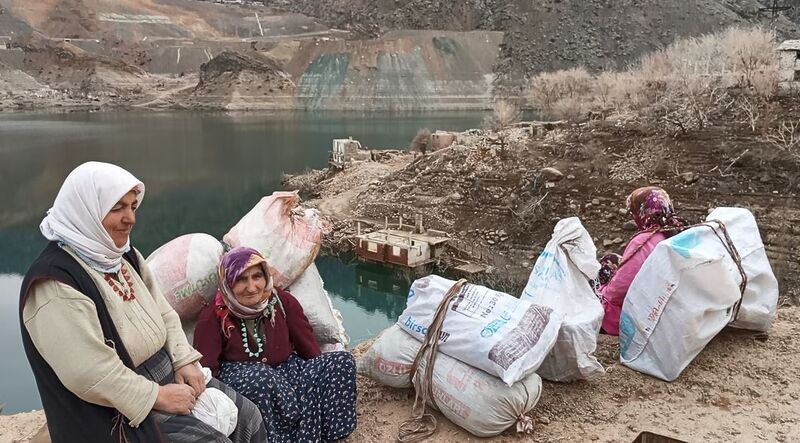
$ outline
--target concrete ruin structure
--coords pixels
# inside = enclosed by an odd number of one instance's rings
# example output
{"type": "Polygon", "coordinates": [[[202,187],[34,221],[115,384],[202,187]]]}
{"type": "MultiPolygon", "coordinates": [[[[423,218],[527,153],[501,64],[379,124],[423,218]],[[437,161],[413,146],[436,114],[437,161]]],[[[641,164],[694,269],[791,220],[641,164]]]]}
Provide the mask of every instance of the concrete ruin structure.
{"type": "Polygon", "coordinates": [[[344,169],[346,163],[354,160],[359,161],[368,160],[371,158],[369,150],[363,148],[358,140],[353,140],[351,136],[347,139],[334,139],[333,142],[332,149],[329,156],[329,162],[330,166],[340,169],[344,169]]]}
{"type": "Polygon", "coordinates": [[[800,40],[787,40],[780,44],[778,48],[780,60],[780,70],[779,87],[782,92],[788,92],[800,90],[800,40]]]}
{"type": "Polygon", "coordinates": [[[444,245],[448,242],[450,238],[423,234],[419,234],[403,230],[383,229],[378,231],[357,236],[356,253],[359,258],[369,261],[414,268],[434,262],[441,254],[444,245]]]}
{"type": "Polygon", "coordinates": [[[377,263],[396,265],[413,269],[435,262],[441,255],[450,239],[444,232],[432,230],[425,230],[422,226],[421,216],[417,216],[416,227],[404,226],[401,218],[397,229],[390,229],[387,222],[385,228],[374,232],[362,234],[359,227],[359,231],[356,237],[355,252],[359,259],[377,263]]]}
{"type": "Polygon", "coordinates": [[[458,133],[454,132],[444,131],[438,130],[431,134],[430,139],[430,150],[435,151],[446,148],[450,146],[457,141],[458,133]]]}

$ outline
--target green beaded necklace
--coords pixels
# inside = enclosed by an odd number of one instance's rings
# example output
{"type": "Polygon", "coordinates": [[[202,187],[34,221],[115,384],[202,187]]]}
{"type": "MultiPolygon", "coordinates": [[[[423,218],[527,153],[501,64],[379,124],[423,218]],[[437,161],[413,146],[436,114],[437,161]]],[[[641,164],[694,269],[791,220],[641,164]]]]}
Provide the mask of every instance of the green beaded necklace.
{"type": "Polygon", "coordinates": [[[257,343],[258,349],[255,353],[251,351],[249,347],[248,332],[245,322],[245,320],[242,320],[241,328],[243,340],[244,348],[249,357],[258,357],[263,351],[263,339],[259,332],[259,324],[260,318],[255,320],[253,331],[253,337],[257,343]]]}

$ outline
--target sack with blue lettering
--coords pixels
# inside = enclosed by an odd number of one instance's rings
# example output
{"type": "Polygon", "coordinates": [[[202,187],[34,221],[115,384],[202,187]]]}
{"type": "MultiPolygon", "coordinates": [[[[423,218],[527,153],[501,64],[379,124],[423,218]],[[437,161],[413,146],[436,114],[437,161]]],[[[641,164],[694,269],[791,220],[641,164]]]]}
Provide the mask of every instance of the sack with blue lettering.
{"type": "MultiPolygon", "coordinates": [[[[562,320],[561,314],[548,307],[517,298],[479,285],[465,284],[450,302],[441,331],[438,351],[502,379],[509,386],[537,370],[555,343],[562,320]]],[[[422,341],[444,296],[456,282],[436,275],[431,275],[414,281],[410,289],[406,307],[396,323],[418,341],[422,341]]]]}
{"type": "Polygon", "coordinates": [[[748,210],[740,208],[718,208],[708,216],[704,226],[694,227],[659,243],[645,262],[632,283],[623,304],[620,320],[620,357],[623,364],[636,370],[669,381],[675,380],[716,334],[726,326],[766,331],[771,327],[777,308],[778,286],[765,252],[755,219],[748,210]],[[726,237],[730,238],[739,257],[741,266],[732,258],[726,237]],[[743,292],[741,284],[743,280],[747,282],[743,292]]]}
{"type": "MultiPolygon", "coordinates": [[[[532,423],[527,415],[539,401],[542,389],[542,380],[535,372],[509,387],[496,377],[439,352],[435,360],[432,380],[433,386],[433,397],[428,399],[428,404],[438,410],[452,422],[479,437],[495,436],[516,425],[518,430],[523,430],[532,423]]],[[[414,359],[422,344],[414,339],[397,325],[393,325],[382,332],[368,349],[357,361],[358,372],[388,386],[403,388],[413,387],[421,389],[427,359],[422,360],[412,383],[410,374],[414,359]]]]}
{"type": "Polygon", "coordinates": [[[556,225],[552,237],[538,258],[530,275],[529,280],[520,298],[548,307],[565,315],[556,343],[537,371],[542,378],[552,381],[569,382],[602,374],[606,371],[594,356],[600,327],[604,316],[604,310],[589,281],[596,278],[600,267],[594,242],[577,217],[561,219],[556,225]]]}

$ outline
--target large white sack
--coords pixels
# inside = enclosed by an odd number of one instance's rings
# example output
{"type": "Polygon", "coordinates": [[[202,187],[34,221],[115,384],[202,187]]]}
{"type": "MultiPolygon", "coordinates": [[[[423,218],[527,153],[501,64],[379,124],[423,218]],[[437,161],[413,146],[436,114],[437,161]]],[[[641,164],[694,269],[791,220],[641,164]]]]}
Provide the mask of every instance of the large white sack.
{"type": "Polygon", "coordinates": [[[777,299],[777,284],[765,255],[755,220],[750,212],[741,208],[719,208],[708,215],[708,220],[718,220],[723,222],[742,259],[742,264],[748,277],[748,289],[742,298],[740,288],[741,276],[735,263],[716,234],[724,238],[720,229],[713,230],[704,226],[694,227],[659,243],[644,264],[632,283],[624,302],[620,319],[620,342],[621,362],[636,370],[669,381],[675,380],[685,368],[720,330],[735,320],[736,306],[741,298],[738,327],[744,323],[759,330],[768,330],[774,317],[777,299]]]}
{"type": "Polygon", "coordinates": [[[251,247],[262,253],[275,272],[275,283],[278,287],[285,288],[291,285],[315,259],[320,249],[323,232],[328,226],[316,210],[302,208],[299,204],[298,192],[275,192],[270,196],[264,197],[223,237],[223,241],[232,248],[243,246],[251,247]]]}
{"type": "Polygon", "coordinates": [[[538,258],[530,275],[529,280],[520,298],[548,307],[564,315],[556,344],[536,372],[543,378],[551,381],[566,382],[587,378],[604,373],[604,368],[593,355],[604,313],[602,305],[588,281],[597,277],[600,265],[596,258],[597,251],[592,238],[576,216],[560,220],[556,225],[552,237],[538,258]]]}
{"type": "MultiPolygon", "coordinates": [[[[755,218],[750,211],[740,208],[717,208],[708,215],[707,220],[730,220],[725,222],[728,227],[729,233],[742,259],[742,266],[747,277],[747,282],[741,305],[735,319],[729,326],[740,328],[765,332],[769,330],[776,317],[779,294],[778,282],[773,272],[762,241],[755,218]]],[[[739,276],[738,269],[733,269],[732,273],[737,280],[739,276]]]]}
{"type": "MultiPolygon", "coordinates": [[[[534,372],[511,386],[505,385],[500,379],[440,352],[435,360],[433,375],[433,401],[427,403],[439,410],[452,422],[479,437],[496,436],[515,424],[539,402],[542,387],[541,378],[534,372]]],[[[411,387],[410,369],[421,343],[394,324],[382,333],[358,362],[359,373],[366,375],[384,384],[395,387],[411,387]]],[[[425,371],[425,361],[416,373],[414,384],[417,390],[421,388],[419,383],[425,371]]]]}
{"type": "Polygon", "coordinates": [[[384,385],[396,388],[409,388],[413,386],[410,376],[414,359],[422,344],[395,324],[381,332],[374,340],[370,347],[357,361],[357,373],[367,376],[384,385]]]}
{"type": "Polygon", "coordinates": [[[349,338],[344,329],[340,312],[333,308],[331,300],[324,288],[323,281],[315,264],[311,263],[300,277],[287,289],[299,302],[314,331],[315,336],[320,345],[340,343],[346,347],[349,343],[349,338]]]}
{"type": "Polygon", "coordinates": [[[161,246],[146,259],[147,264],[164,296],[177,313],[183,322],[193,322],[205,305],[212,302],[218,288],[218,267],[223,251],[223,245],[212,236],[200,233],[182,235],[161,246]]]}
{"type": "MultiPolygon", "coordinates": [[[[463,362],[501,378],[506,384],[511,385],[537,369],[555,344],[562,319],[560,314],[547,307],[478,285],[465,284],[450,303],[442,326],[439,347],[440,351],[463,362]]],[[[397,324],[416,339],[422,341],[439,305],[455,282],[436,275],[431,275],[414,281],[410,289],[406,308],[400,316],[397,324]]]]}

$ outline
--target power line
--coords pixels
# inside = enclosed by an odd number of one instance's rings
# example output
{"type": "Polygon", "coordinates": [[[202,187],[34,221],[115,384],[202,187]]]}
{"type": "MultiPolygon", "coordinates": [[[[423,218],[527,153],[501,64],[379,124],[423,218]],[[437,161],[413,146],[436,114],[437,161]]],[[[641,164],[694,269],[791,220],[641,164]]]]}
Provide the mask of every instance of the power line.
{"type": "Polygon", "coordinates": [[[789,10],[793,8],[793,6],[778,5],[778,0],[772,0],[772,5],[769,7],[762,7],[757,10],[760,12],[767,12],[767,11],[771,12],[772,17],[774,18],[781,12],[789,10]]]}

